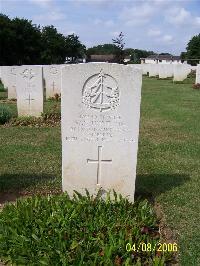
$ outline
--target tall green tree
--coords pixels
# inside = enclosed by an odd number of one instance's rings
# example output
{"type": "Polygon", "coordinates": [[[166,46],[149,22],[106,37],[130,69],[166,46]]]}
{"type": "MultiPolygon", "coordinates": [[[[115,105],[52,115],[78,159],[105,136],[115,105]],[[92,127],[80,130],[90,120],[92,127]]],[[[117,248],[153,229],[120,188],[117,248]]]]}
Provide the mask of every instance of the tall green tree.
{"type": "Polygon", "coordinates": [[[118,49],[116,45],[114,44],[101,44],[103,45],[99,45],[89,48],[88,48],[86,52],[87,56],[89,56],[93,54],[98,55],[113,54],[115,54],[118,49]]]}
{"type": "Polygon", "coordinates": [[[72,59],[72,61],[74,61],[78,58],[81,57],[81,58],[85,56],[86,51],[86,47],[79,41],[79,37],[77,35],[71,34],[73,35],[68,35],[65,39],[65,46],[66,56],[71,57],[72,59]]]}
{"type": "Polygon", "coordinates": [[[12,64],[14,60],[12,55],[14,47],[15,37],[15,35],[12,29],[12,22],[9,18],[9,17],[3,14],[0,14],[0,65],[12,65],[12,64]]]}
{"type": "Polygon", "coordinates": [[[11,20],[6,16],[0,13],[0,50],[1,54],[0,59],[0,65],[10,65],[33,64],[37,64],[40,62],[41,40],[40,28],[27,19],[23,19],[15,18],[11,20]]]}
{"type": "Polygon", "coordinates": [[[40,55],[42,46],[41,42],[41,38],[40,27],[35,24],[32,24],[32,21],[25,19],[16,18],[12,20],[12,29],[15,40],[13,47],[14,49],[12,53],[13,59],[13,64],[40,64],[41,62],[40,55]]]}
{"type": "Polygon", "coordinates": [[[58,33],[57,29],[52,25],[51,26],[47,26],[42,28],[41,35],[42,41],[42,45],[41,60],[43,64],[61,64],[65,62],[66,56],[66,49],[65,38],[62,34],[58,33]]]}
{"type": "Polygon", "coordinates": [[[114,39],[112,39],[114,45],[115,44],[117,48],[115,55],[116,55],[116,60],[117,58],[118,63],[122,64],[124,63],[124,59],[125,55],[124,50],[125,43],[124,42],[124,36],[122,32],[120,32],[119,36],[114,39]]]}
{"type": "MultiPolygon", "coordinates": [[[[197,35],[192,37],[192,38],[188,43],[186,49],[186,56],[185,54],[186,59],[200,59],[200,34],[197,35]]],[[[198,62],[200,60],[191,60],[191,62],[187,61],[190,63],[194,64],[198,62]]]]}

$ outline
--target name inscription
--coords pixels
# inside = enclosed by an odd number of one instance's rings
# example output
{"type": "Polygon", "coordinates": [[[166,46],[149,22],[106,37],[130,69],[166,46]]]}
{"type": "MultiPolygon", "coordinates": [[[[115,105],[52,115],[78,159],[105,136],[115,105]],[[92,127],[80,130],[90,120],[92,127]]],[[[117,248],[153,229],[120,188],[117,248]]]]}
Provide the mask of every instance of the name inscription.
{"type": "Polygon", "coordinates": [[[105,142],[113,141],[120,142],[134,142],[134,139],[130,137],[125,137],[131,135],[131,132],[124,122],[120,115],[106,115],[102,114],[98,115],[92,114],[80,114],[78,118],[74,122],[74,124],[70,128],[71,135],[70,133],[65,139],[68,141],[92,142],[102,141],[105,142]]]}

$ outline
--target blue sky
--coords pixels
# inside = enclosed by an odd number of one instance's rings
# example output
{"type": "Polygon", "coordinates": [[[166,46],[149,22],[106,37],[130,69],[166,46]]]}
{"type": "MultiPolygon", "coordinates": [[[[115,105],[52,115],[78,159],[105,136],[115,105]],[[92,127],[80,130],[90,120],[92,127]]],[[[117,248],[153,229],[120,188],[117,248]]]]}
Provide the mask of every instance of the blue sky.
{"type": "Polygon", "coordinates": [[[0,0],[0,8],[1,12],[7,15],[11,18],[15,17],[26,18],[33,21],[33,23],[43,26],[48,25],[53,25],[62,33],[66,35],[74,33],[79,36],[82,43],[89,47],[99,44],[108,43],[112,43],[112,38],[114,38],[122,31],[125,37],[126,48],[134,48],[150,50],[157,52],[169,52],[175,55],[179,55],[181,51],[184,51],[187,44],[191,37],[200,33],[200,0],[135,0],[0,0]]]}

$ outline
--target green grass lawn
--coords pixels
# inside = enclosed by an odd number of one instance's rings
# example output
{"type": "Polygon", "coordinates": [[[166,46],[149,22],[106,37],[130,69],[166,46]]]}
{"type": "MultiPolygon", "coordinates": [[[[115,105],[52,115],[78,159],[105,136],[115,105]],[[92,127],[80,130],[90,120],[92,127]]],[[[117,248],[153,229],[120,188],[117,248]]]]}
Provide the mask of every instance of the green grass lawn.
{"type": "MultiPolygon", "coordinates": [[[[192,89],[193,79],[188,79],[182,84],[175,84],[170,80],[158,80],[154,78],[143,77],[140,130],[136,188],[136,197],[149,198],[157,206],[161,209],[168,227],[173,231],[172,239],[177,239],[180,255],[180,264],[185,266],[190,265],[200,265],[200,195],[199,191],[200,187],[200,166],[200,91],[192,89]]],[[[4,127],[0,126],[0,194],[7,193],[20,194],[55,192],[61,191],[61,136],[60,127],[47,128],[11,127],[4,127]]],[[[45,102],[45,110],[49,110],[54,106],[55,102],[45,102]]],[[[16,102],[12,103],[4,103],[10,106],[16,115],[16,102]]],[[[0,91],[0,101],[5,97],[5,93],[0,91]]]]}

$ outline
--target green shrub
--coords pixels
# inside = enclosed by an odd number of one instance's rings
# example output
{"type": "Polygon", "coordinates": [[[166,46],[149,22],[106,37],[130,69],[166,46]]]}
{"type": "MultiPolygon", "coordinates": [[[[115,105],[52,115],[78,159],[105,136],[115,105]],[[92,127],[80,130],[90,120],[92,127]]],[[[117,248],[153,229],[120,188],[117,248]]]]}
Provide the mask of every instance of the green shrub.
{"type": "Polygon", "coordinates": [[[53,97],[49,97],[48,100],[49,101],[57,101],[57,102],[61,101],[61,94],[57,93],[55,93],[53,97]]]}
{"type": "Polygon", "coordinates": [[[146,201],[135,204],[131,203],[114,192],[115,199],[111,201],[109,193],[104,201],[100,196],[100,192],[95,198],[86,192],[87,196],[82,196],[77,192],[72,199],[66,194],[62,194],[58,196],[36,197],[18,200],[16,204],[6,205],[0,214],[0,256],[5,262],[16,265],[105,265],[137,265],[164,265],[164,262],[171,260],[171,256],[167,253],[159,253],[154,250],[147,252],[142,251],[134,252],[126,250],[126,243],[140,245],[141,242],[151,243],[154,248],[158,243],[160,238],[156,218],[151,206],[146,201]]]}
{"type": "Polygon", "coordinates": [[[6,91],[3,84],[2,83],[0,79],[0,92],[2,92],[6,91]]]}
{"type": "Polygon", "coordinates": [[[0,105],[0,124],[4,124],[10,120],[12,116],[12,112],[11,111],[8,107],[4,105],[0,105]]]}

